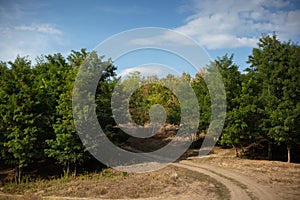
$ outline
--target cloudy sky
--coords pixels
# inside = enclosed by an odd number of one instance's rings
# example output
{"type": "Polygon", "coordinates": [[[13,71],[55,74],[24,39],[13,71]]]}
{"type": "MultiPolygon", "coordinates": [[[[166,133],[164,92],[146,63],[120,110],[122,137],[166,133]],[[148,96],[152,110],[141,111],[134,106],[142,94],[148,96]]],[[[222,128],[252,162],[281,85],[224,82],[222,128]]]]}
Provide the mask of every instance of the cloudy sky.
{"type": "MultiPolygon", "coordinates": [[[[150,0],[136,0],[118,1],[114,0],[84,1],[60,1],[56,0],[48,1],[26,0],[28,1],[14,0],[10,1],[0,0],[0,61],[14,60],[17,55],[26,56],[33,59],[42,54],[50,54],[60,52],[65,56],[72,50],[79,50],[84,47],[91,51],[100,43],[111,36],[130,29],[145,27],[159,27],[171,29],[189,36],[204,48],[213,59],[226,53],[235,53],[235,61],[242,69],[246,66],[245,62],[262,33],[269,34],[275,32],[281,40],[291,40],[295,42],[300,41],[300,4],[298,0],[291,1],[279,0],[190,0],[150,0]]],[[[135,67],[131,57],[115,62],[125,68],[130,66],[135,67]]]]}

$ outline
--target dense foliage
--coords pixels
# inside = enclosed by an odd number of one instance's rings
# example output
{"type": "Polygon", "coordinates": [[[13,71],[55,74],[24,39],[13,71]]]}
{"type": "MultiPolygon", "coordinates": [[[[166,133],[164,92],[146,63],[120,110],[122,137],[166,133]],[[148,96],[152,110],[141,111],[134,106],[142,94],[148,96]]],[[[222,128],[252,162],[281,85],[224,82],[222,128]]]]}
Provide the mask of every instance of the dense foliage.
{"type": "MultiPolygon", "coordinates": [[[[84,49],[79,52],[73,51],[66,60],[61,54],[57,54],[39,57],[34,65],[25,57],[17,57],[14,62],[0,63],[0,165],[12,166],[16,168],[16,181],[21,181],[22,169],[32,163],[53,159],[64,168],[67,174],[71,170],[76,173],[77,166],[88,161],[91,157],[79,138],[74,127],[72,111],[72,90],[78,69],[88,56],[93,56],[97,66],[105,65],[106,69],[99,81],[95,98],[96,106],[96,113],[100,124],[111,138],[119,143],[127,139],[118,129],[114,129],[116,123],[113,117],[110,104],[113,91],[115,86],[120,79],[115,74],[116,67],[109,60],[105,61],[94,52],[88,53],[84,49]]],[[[300,49],[297,44],[279,41],[276,36],[265,35],[260,40],[257,48],[253,49],[248,61],[250,65],[243,73],[238,70],[238,66],[233,63],[233,56],[226,55],[215,60],[211,65],[216,66],[221,73],[226,91],[227,109],[226,119],[220,140],[221,145],[234,147],[239,157],[239,150],[261,138],[269,143],[269,158],[272,156],[272,145],[286,145],[288,154],[288,162],[290,162],[290,152],[292,147],[299,146],[300,141],[300,49]]],[[[124,94],[134,86],[139,88],[132,93],[129,102],[129,112],[133,120],[140,125],[150,124],[149,111],[152,105],[159,104],[164,107],[167,115],[166,122],[180,125],[180,104],[175,94],[163,84],[167,82],[179,86],[183,79],[190,83],[198,99],[200,115],[198,134],[206,132],[210,123],[211,115],[211,107],[210,94],[205,82],[205,76],[209,73],[213,73],[209,65],[206,70],[200,71],[193,77],[184,73],[179,77],[171,75],[160,79],[156,76],[142,77],[139,72],[132,73],[123,81],[122,88],[124,94]]],[[[118,110],[119,115],[126,114],[125,110],[118,110]]],[[[121,98],[119,103],[125,103],[121,98]]]]}

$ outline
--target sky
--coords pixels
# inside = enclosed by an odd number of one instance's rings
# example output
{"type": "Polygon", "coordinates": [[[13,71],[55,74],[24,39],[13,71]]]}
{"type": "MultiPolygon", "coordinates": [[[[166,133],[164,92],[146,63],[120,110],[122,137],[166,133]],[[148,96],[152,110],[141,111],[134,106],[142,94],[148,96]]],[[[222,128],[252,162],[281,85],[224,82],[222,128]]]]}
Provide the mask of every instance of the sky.
{"type": "MultiPolygon", "coordinates": [[[[271,34],[275,32],[281,41],[300,42],[300,1],[270,0],[173,0],[104,0],[68,1],[50,0],[46,1],[40,0],[10,0],[0,0],[0,61],[14,60],[17,55],[28,56],[33,61],[37,56],[57,53],[61,53],[66,56],[73,50],[79,50],[84,47],[89,51],[94,50],[100,43],[117,34],[133,29],[147,27],[158,27],[172,30],[185,35],[193,40],[202,47],[212,59],[228,54],[234,54],[234,62],[239,66],[241,71],[249,65],[245,63],[253,48],[257,47],[257,43],[262,34],[271,34]]],[[[149,70],[153,73],[158,73],[160,67],[166,65],[189,65],[186,61],[155,51],[146,50],[133,53],[129,53],[114,61],[121,73],[135,67],[143,65],[141,69],[145,70],[150,63],[159,63],[154,70],[149,70]]]]}

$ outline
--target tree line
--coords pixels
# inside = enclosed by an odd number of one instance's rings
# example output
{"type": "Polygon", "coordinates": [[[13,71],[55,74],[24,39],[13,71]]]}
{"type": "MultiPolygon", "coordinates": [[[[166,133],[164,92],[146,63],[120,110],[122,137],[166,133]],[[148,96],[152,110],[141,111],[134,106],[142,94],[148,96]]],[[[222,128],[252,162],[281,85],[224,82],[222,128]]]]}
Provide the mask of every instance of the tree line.
{"type": "MultiPolygon", "coordinates": [[[[77,72],[80,66],[91,53],[87,53],[83,48],[81,51],[73,51],[66,59],[60,54],[49,55],[38,57],[36,63],[33,67],[31,63],[26,57],[17,57],[14,62],[7,63],[1,62],[0,67],[1,80],[0,81],[0,112],[1,116],[0,120],[0,160],[1,166],[5,165],[15,167],[17,183],[21,181],[22,169],[33,163],[53,159],[64,168],[67,175],[71,168],[76,174],[76,167],[92,158],[83,145],[75,130],[72,112],[72,91],[77,72]]],[[[101,57],[97,58],[97,65],[109,64],[99,83],[96,97],[97,105],[97,115],[100,121],[108,124],[113,122],[112,116],[108,116],[107,105],[105,102],[109,101],[111,91],[117,79],[111,79],[115,74],[116,67],[112,65],[109,61],[103,61],[101,57]]],[[[93,55],[98,56],[94,51],[93,55]]]]}
{"type": "MultiPolygon", "coordinates": [[[[226,93],[226,101],[227,105],[225,122],[219,142],[220,145],[234,147],[236,150],[236,155],[240,156],[240,150],[243,152],[244,147],[253,143],[259,140],[265,140],[268,144],[268,158],[272,160],[272,147],[275,145],[286,146],[287,152],[287,161],[290,162],[291,152],[291,147],[299,147],[300,143],[300,52],[299,45],[289,42],[281,42],[274,33],[274,35],[264,35],[259,39],[258,47],[253,48],[252,52],[247,61],[250,67],[246,68],[243,72],[239,71],[239,67],[233,61],[233,55],[226,55],[219,57],[209,65],[206,69],[199,72],[193,78],[189,74],[183,73],[180,78],[169,75],[161,80],[161,82],[172,81],[173,85],[178,85],[182,79],[187,80],[191,85],[198,99],[200,115],[198,133],[207,133],[211,120],[211,97],[205,81],[205,76],[210,73],[214,73],[215,66],[222,76],[223,81],[226,93]]],[[[132,95],[133,102],[139,105],[132,105],[131,115],[138,116],[136,120],[142,124],[149,122],[149,117],[147,112],[152,104],[161,104],[166,108],[167,116],[167,123],[180,124],[180,105],[173,93],[159,85],[152,84],[141,87],[132,95]]],[[[142,77],[137,73],[132,73],[128,78],[127,82],[134,82],[147,83],[147,78],[142,77]]],[[[154,76],[148,78],[151,80],[159,79],[154,76]]]]}
{"type": "MultiPolygon", "coordinates": [[[[122,91],[126,94],[135,83],[140,87],[131,94],[129,102],[129,112],[132,118],[137,124],[142,125],[150,122],[149,109],[152,105],[159,104],[165,108],[167,123],[180,124],[180,104],[175,94],[169,89],[161,84],[160,81],[168,81],[175,85],[181,83],[184,78],[191,86],[197,97],[201,116],[198,122],[198,134],[207,132],[211,118],[211,100],[210,93],[205,82],[205,77],[209,73],[213,73],[213,66],[217,67],[222,76],[226,92],[227,112],[222,134],[219,140],[219,145],[234,147],[239,157],[239,150],[260,138],[266,140],[269,145],[269,157],[272,157],[272,145],[286,145],[288,158],[289,163],[291,147],[300,146],[300,50],[299,45],[289,42],[282,42],[274,35],[264,35],[259,40],[258,47],[254,48],[248,59],[249,67],[242,72],[239,71],[239,67],[233,61],[233,55],[225,55],[216,59],[203,71],[198,72],[194,78],[185,73],[178,77],[171,74],[161,79],[156,76],[142,77],[139,72],[132,73],[122,82],[122,91]],[[144,84],[154,79],[158,82],[151,84],[144,84]]],[[[100,57],[94,52],[87,52],[83,49],[79,51],[74,51],[66,58],[59,54],[40,56],[34,65],[25,57],[18,57],[13,61],[0,63],[0,156],[0,166],[16,167],[16,181],[21,182],[22,169],[30,164],[48,160],[55,160],[59,165],[63,166],[67,175],[71,171],[76,172],[78,167],[89,161],[92,157],[82,143],[75,130],[72,111],[72,91],[75,79],[79,69],[88,56],[93,56],[95,66],[105,66],[105,70],[102,74],[98,84],[95,99],[97,116],[101,126],[112,141],[119,144],[127,140],[128,136],[119,130],[114,128],[116,124],[111,109],[111,99],[114,88],[121,79],[116,73],[116,68],[110,60],[105,61],[104,57],[100,57]]],[[[120,115],[127,113],[123,110],[117,110],[120,115]]],[[[124,99],[120,99],[120,103],[124,103],[124,99]]]]}

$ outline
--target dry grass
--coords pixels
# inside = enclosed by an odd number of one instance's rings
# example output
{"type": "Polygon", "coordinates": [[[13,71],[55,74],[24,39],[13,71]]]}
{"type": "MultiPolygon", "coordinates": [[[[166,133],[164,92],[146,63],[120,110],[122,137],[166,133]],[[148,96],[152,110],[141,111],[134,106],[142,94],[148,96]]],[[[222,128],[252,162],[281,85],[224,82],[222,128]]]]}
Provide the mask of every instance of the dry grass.
{"type": "MultiPolygon", "coordinates": [[[[138,174],[119,172],[108,168],[99,174],[92,174],[79,176],[75,178],[69,177],[47,181],[43,180],[25,183],[17,185],[12,183],[4,185],[3,192],[13,194],[26,194],[23,198],[32,199],[38,199],[42,196],[57,196],[80,197],[97,197],[113,199],[118,198],[131,198],[166,197],[181,195],[191,195],[199,197],[197,198],[217,199],[223,196],[228,196],[228,191],[226,187],[208,176],[172,166],[169,166],[161,170],[153,172],[138,174]]],[[[10,197],[7,199],[20,199],[16,196],[14,197],[10,197]]]]}

